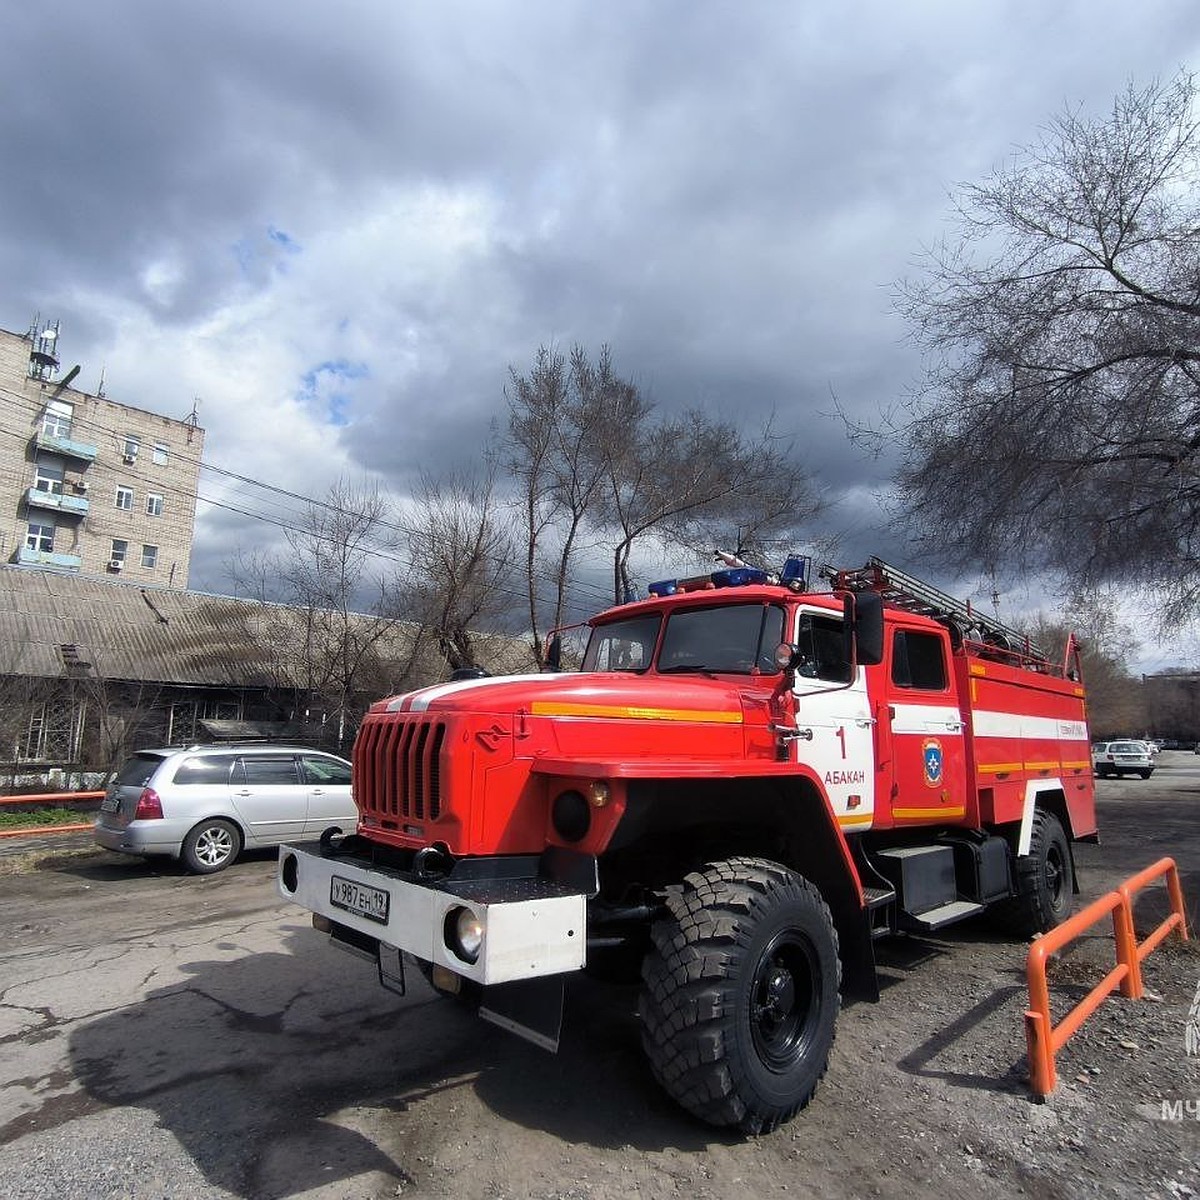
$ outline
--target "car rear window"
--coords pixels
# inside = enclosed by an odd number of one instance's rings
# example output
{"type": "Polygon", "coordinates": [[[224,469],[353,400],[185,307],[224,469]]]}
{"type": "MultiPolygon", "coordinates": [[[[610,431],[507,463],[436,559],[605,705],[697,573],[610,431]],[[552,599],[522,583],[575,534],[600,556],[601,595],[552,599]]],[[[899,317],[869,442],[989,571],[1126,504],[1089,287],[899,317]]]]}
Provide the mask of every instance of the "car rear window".
{"type": "Polygon", "coordinates": [[[124,763],[117,774],[114,782],[119,786],[130,786],[143,787],[147,785],[154,772],[164,761],[164,756],[151,754],[139,754],[124,763]]]}
{"type": "Polygon", "coordinates": [[[232,755],[208,755],[186,758],[180,763],[176,770],[173,782],[178,785],[205,785],[228,784],[231,766],[234,760],[232,755]]]}
{"type": "Polygon", "coordinates": [[[1147,749],[1142,743],[1128,742],[1117,742],[1111,744],[1109,748],[1110,752],[1126,754],[1142,754],[1147,753],[1147,749]]]}

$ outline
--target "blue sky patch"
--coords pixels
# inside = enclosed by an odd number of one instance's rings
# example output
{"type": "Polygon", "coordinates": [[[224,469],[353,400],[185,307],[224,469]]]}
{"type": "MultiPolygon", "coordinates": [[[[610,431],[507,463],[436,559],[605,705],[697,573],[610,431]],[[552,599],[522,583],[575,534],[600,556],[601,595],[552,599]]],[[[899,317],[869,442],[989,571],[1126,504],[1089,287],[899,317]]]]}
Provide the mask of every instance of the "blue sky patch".
{"type": "Polygon", "coordinates": [[[370,377],[368,364],[342,359],[319,362],[303,374],[298,398],[307,405],[317,410],[324,406],[326,423],[338,427],[350,424],[349,410],[351,406],[350,392],[338,385],[348,382],[370,377]]]}

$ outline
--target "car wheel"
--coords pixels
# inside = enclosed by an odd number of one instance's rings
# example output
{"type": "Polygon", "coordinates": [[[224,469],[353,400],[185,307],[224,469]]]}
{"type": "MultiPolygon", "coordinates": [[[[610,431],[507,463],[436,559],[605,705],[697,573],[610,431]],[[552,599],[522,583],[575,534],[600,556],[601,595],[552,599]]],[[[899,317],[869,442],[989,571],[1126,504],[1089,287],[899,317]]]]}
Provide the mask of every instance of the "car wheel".
{"type": "Polygon", "coordinates": [[[181,848],[181,855],[186,865],[193,873],[202,874],[214,873],[224,869],[236,859],[241,849],[241,836],[236,826],[229,821],[221,818],[212,818],[197,825],[186,835],[181,848]]]}
{"type": "Polygon", "coordinates": [[[806,1105],[825,1072],[840,1010],[838,939],[828,908],[814,884],[780,865],[760,859],[737,858],[707,866],[666,891],[667,917],[654,922],[639,1005],[643,1045],[655,1077],[672,1098],[702,1121],[754,1134],[769,1132],[806,1105]]]}
{"type": "Polygon", "coordinates": [[[1069,846],[1062,826],[1056,815],[1045,809],[1039,809],[1034,813],[1029,854],[1016,859],[1017,895],[1008,913],[1010,926],[1020,935],[1029,936],[1047,931],[1063,921],[1069,914],[1073,905],[1073,872],[1069,846]]]}
{"type": "Polygon", "coordinates": [[[1140,777],[1145,780],[1151,779],[1152,773],[1152,769],[1147,769],[1139,772],[1140,777]]]}

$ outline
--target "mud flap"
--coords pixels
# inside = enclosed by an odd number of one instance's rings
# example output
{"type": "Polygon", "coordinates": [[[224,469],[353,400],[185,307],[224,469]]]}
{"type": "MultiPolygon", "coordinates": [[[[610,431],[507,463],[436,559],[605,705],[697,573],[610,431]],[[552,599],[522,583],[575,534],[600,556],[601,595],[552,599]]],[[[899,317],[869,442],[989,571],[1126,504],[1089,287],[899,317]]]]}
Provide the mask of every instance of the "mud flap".
{"type": "Polygon", "coordinates": [[[556,975],[487,986],[483,989],[478,1016],[553,1053],[557,1052],[561,1031],[564,997],[563,975],[556,975]]]}

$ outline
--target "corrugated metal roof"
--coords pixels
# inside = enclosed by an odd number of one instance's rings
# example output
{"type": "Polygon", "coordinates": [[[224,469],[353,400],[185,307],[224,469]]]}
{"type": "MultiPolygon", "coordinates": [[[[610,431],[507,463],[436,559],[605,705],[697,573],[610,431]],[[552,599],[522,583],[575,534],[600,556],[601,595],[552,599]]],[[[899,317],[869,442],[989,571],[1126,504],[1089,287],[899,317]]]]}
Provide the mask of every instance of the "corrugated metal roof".
{"type": "MultiPolygon", "coordinates": [[[[300,652],[310,634],[310,615],[306,609],[187,591],[144,587],[134,583],[0,564],[0,675],[68,676],[67,660],[73,656],[91,665],[90,676],[106,680],[242,687],[305,687],[305,657],[300,652]],[[64,656],[63,646],[76,647],[64,656]]],[[[404,622],[391,622],[378,644],[381,658],[402,659],[409,651],[416,627],[404,622]]],[[[380,619],[363,615],[350,618],[359,636],[366,639],[377,627],[380,619]]]]}

